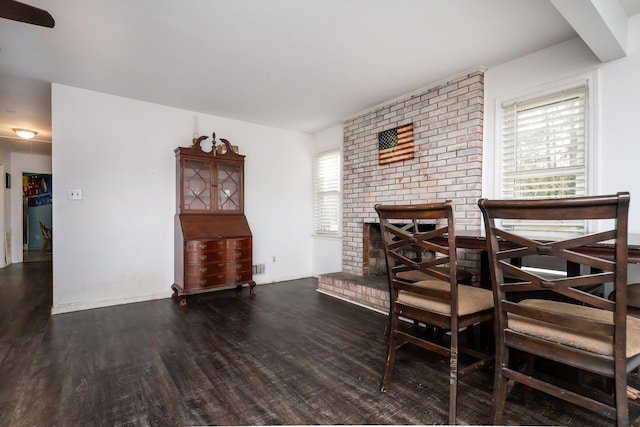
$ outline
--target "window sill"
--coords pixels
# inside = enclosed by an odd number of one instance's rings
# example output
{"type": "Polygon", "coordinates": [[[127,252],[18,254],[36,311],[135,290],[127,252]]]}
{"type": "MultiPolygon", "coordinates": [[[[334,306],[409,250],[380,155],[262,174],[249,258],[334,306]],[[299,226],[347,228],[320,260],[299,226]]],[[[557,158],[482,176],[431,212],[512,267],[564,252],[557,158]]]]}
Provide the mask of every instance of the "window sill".
{"type": "Polygon", "coordinates": [[[330,240],[340,240],[342,239],[342,235],[341,233],[331,234],[315,233],[315,232],[310,235],[314,238],[318,238],[330,240]]]}

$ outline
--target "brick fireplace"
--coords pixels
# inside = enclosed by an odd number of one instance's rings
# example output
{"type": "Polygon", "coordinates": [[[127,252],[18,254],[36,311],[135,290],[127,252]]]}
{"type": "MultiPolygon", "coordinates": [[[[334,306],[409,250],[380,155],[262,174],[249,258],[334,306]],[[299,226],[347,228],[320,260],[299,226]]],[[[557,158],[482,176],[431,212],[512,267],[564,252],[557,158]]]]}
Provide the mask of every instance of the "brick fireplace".
{"type": "MultiPolygon", "coordinates": [[[[371,228],[368,224],[379,222],[373,206],[377,203],[395,204],[426,203],[451,199],[454,205],[457,230],[475,230],[480,228],[481,215],[476,203],[481,195],[482,173],[482,149],[484,86],[484,69],[477,69],[448,79],[425,89],[394,100],[344,122],[343,163],[343,236],[341,277],[366,277],[378,271],[378,265],[371,265],[373,259],[367,245],[371,228]],[[414,158],[384,165],[378,164],[378,132],[413,123],[414,158]]],[[[460,266],[477,274],[479,270],[479,253],[458,253],[460,266]]],[[[320,289],[325,275],[321,275],[319,282],[320,289]]]]}

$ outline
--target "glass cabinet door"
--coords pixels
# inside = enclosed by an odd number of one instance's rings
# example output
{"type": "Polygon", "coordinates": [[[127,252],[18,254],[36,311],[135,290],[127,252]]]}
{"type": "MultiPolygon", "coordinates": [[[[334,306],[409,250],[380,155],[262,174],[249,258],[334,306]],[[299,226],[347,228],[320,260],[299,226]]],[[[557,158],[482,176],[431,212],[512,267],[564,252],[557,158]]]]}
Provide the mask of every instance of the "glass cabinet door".
{"type": "Polygon", "coordinates": [[[230,213],[236,212],[241,213],[243,210],[242,201],[242,165],[234,163],[217,162],[217,186],[216,211],[230,213]]]}
{"type": "Polygon", "coordinates": [[[183,197],[182,212],[191,211],[211,211],[212,196],[211,191],[211,162],[207,160],[185,158],[183,161],[183,189],[182,193],[183,197]]]}

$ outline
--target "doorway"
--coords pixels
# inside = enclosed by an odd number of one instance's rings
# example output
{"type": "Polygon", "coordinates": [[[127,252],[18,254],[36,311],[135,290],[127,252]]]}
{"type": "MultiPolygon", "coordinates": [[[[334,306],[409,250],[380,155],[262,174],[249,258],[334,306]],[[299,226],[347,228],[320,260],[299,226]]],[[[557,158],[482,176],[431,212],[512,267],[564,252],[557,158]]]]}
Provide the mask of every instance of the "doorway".
{"type": "Polygon", "coordinates": [[[52,256],[52,174],[32,173],[23,173],[22,181],[23,193],[23,262],[51,260],[52,256]]]}

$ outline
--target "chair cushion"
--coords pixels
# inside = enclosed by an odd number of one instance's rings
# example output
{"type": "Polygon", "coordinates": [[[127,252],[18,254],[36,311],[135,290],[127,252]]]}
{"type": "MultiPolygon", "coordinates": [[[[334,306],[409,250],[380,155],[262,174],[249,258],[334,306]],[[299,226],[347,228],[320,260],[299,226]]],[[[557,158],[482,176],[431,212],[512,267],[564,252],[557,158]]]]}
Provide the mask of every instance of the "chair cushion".
{"type": "MultiPolygon", "coordinates": [[[[570,328],[530,319],[514,314],[509,314],[508,321],[509,329],[532,336],[563,344],[568,346],[585,350],[595,353],[609,356],[613,355],[612,337],[606,335],[573,330],[570,328]]],[[[531,299],[522,301],[521,305],[542,309],[546,311],[571,315],[585,318],[613,322],[613,313],[605,310],[573,304],[547,300],[531,299]]],[[[640,353],[640,319],[635,317],[627,316],[627,329],[626,356],[631,357],[640,353]]]]}
{"type": "MultiPolygon", "coordinates": [[[[472,286],[462,285],[458,285],[458,315],[462,316],[493,308],[493,296],[492,291],[485,289],[472,286]]],[[[443,314],[450,315],[451,311],[450,303],[422,295],[418,295],[407,291],[400,291],[398,297],[398,301],[404,304],[443,314]]],[[[433,280],[424,280],[413,284],[431,289],[438,290],[450,290],[450,283],[445,281],[435,279],[433,280]]]]}

